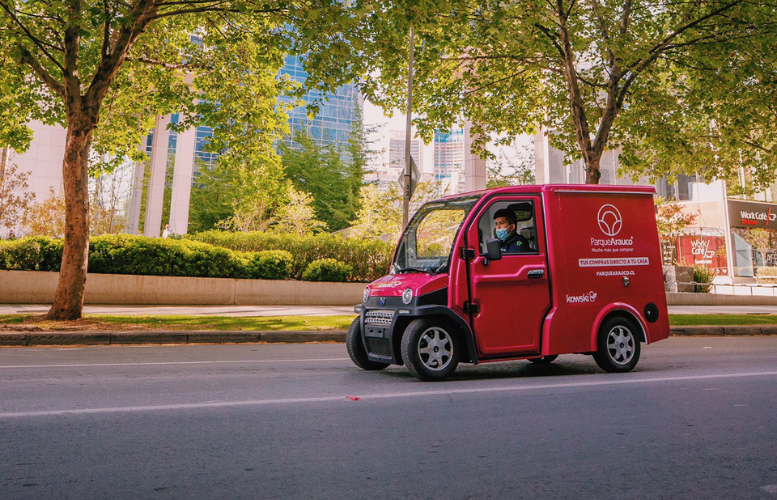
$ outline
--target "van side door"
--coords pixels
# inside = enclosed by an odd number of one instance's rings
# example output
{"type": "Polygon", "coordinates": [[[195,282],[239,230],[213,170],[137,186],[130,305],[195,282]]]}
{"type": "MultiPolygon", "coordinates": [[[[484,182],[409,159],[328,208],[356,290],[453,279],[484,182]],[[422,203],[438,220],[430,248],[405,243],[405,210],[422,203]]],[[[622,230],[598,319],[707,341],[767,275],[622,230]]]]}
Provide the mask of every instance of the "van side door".
{"type": "Polygon", "coordinates": [[[469,260],[470,272],[470,294],[472,306],[472,324],[479,356],[483,358],[527,355],[540,352],[540,336],[544,318],[550,307],[549,275],[544,222],[540,195],[503,195],[494,198],[480,210],[467,229],[468,246],[475,249],[475,257],[469,260]],[[515,214],[515,231],[502,243],[504,250],[501,259],[489,261],[486,257],[486,241],[497,237],[495,215],[515,214]]]}

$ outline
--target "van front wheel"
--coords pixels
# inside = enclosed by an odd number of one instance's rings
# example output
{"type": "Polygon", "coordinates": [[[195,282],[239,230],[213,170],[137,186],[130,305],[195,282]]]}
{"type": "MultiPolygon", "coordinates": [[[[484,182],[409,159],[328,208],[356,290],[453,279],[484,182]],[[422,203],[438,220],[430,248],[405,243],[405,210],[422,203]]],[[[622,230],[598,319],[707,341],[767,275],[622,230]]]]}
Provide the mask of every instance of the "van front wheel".
{"type": "Polygon", "coordinates": [[[402,337],[401,346],[402,357],[406,367],[415,377],[425,381],[439,381],[448,378],[455,370],[458,364],[459,356],[459,347],[457,339],[450,326],[440,321],[430,319],[420,318],[412,321],[406,329],[402,337]]]}
{"type": "Polygon", "coordinates": [[[360,326],[360,318],[356,318],[352,323],[349,328],[346,335],[346,345],[349,356],[354,363],[359,367],[365,370],[372,371],[385,369],[390,364],[372,361],[368,358],[366,350],[363,344],[360,326]]]}
{"type": "Polygon", "coordinates": [[[631,371],[637,364],[640,354],[640,342],[636,335],[638,330],[632,321],[619,317],[609,319],[602,324],[599,334],[597,351],[593,355],[594,359],[599,367],[610,373],[625,372],[631,371]]]}

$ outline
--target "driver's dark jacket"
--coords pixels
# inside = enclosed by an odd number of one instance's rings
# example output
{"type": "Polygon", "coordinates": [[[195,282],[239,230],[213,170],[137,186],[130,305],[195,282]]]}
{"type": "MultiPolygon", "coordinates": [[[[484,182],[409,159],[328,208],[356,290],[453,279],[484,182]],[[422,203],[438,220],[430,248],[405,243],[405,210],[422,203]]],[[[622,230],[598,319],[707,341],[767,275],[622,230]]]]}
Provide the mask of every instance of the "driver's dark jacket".
{"type": "Polygon", "coordinates": [[[502,243],[501,248],[501,252],[509,254],[526,252],[530,251],[528,241],[522,236],[516,232],[511,235],[502,243]]]}

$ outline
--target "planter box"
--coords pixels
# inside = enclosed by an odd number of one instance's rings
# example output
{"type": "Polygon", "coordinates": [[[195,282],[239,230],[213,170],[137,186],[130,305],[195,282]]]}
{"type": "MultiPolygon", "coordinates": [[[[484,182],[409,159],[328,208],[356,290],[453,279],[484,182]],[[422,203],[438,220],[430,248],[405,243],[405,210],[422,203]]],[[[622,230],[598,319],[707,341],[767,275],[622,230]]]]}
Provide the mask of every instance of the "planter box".
{"type": "MultiPolygon", "coordinates": [[[[283,280],[247,280],[224,278],[202,278],[93,274],[88,274],[85,295],[85,304],[191,305],[311,305],[346,306],[360,303],[365,283],[326,283],[283,280]]],[[[52,272],[22,271],[0,271],[0,303],[13,304],[50,304],[53,300],[59,274],[52,272]]]]}

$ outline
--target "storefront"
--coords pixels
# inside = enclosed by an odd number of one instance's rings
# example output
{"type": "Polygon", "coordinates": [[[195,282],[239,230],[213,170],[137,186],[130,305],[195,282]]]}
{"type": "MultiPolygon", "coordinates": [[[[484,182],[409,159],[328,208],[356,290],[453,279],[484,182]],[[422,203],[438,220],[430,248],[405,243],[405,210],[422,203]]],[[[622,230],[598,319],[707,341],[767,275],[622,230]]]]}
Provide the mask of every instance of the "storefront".
{"type": "Polygon", "coordinates": [[[729,200],[681,203],[683,213],[694,221],[691,225],[683,229],[682,234],[662,240],[664,263],[688,266],[701,265],[714,270],[717,277],[724,281],[752,281],[758,274],[758,267],[777,267],[777,204],[729,199],[729,200]]]}
{"type": "Polygon", "coordinates": [[[777,204],[735,200],[728,200],[727,205],[732,257],[731,264],[734,278],[753,278],[757,273],[758,267],[770,267],[777,266],[777,204]]]}

